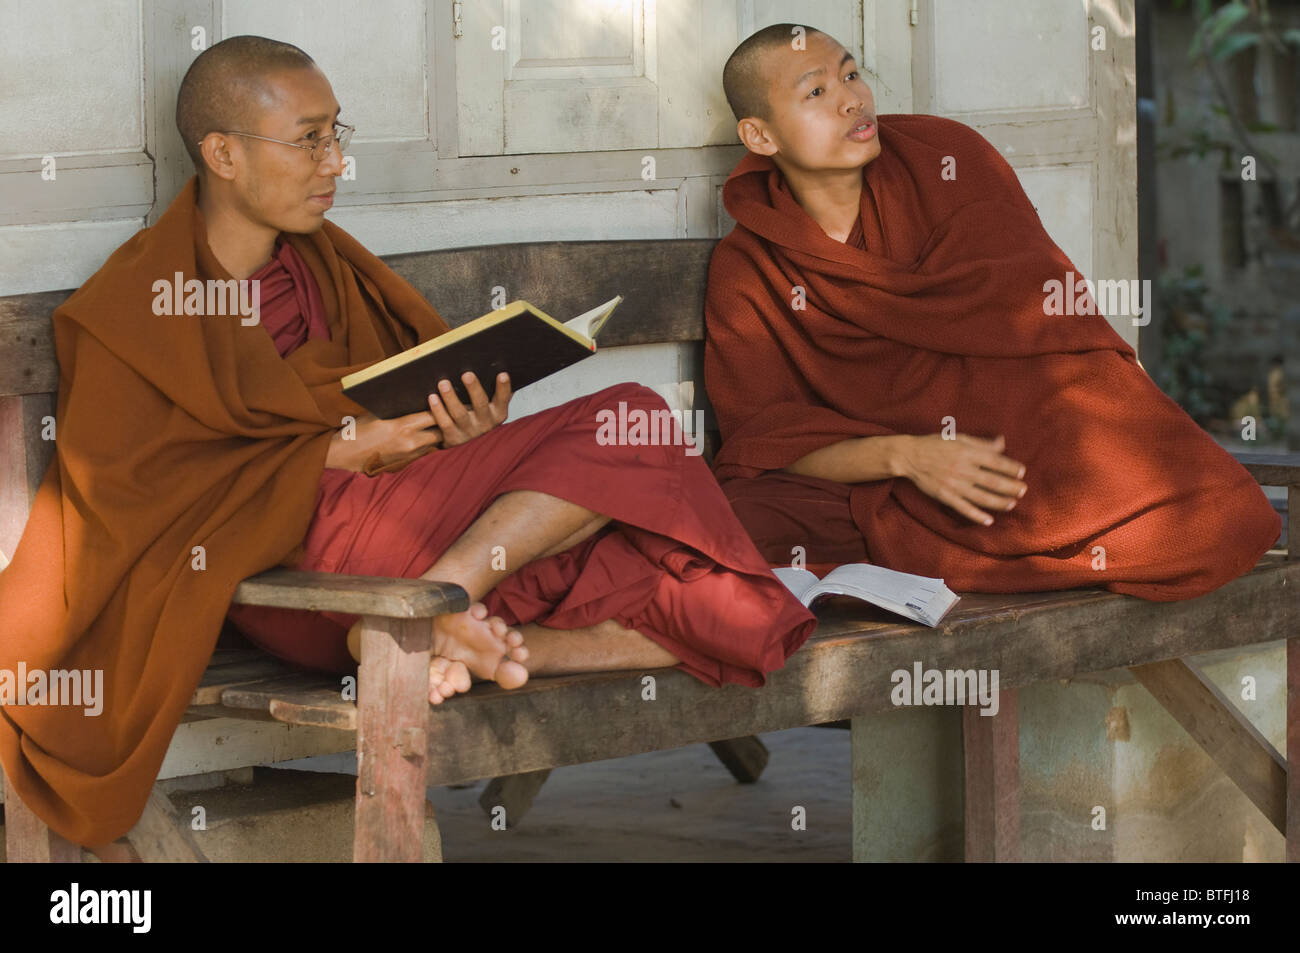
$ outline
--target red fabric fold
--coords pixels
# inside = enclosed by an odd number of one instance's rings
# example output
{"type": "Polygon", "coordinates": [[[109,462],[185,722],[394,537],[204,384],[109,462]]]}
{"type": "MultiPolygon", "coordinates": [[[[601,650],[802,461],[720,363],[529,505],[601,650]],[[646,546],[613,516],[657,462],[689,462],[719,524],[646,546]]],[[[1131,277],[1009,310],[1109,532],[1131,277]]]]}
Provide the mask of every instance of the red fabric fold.
{"type": "Polygon", "coordinates": [[[1149,379],[1130,348],[1102,316],[1047,316],[1045,284],[1080,272],[1048,236],[1009,164],[978,132],[956,121],[921,115],[878,116],[882,154],[865,167],[860,220],[864,245],[836,242],[799,206],[773,160],[750,153],[735,169],[724,186],[724,204],[738,224],[719,244],[711,262],[707,304],[706,383],[723,438],[714,469],[729,496],[747,495],[750,534],[769,537],[771,560],[779,545],[798,543],[755,512],[785,507],[788,486],[761,502],[766,483],[737,490],[730,481],[760,478],[821,447],[852,437],[938,433],[951,416],[958,432],[983,437],[1006,436],[1006,455],[1026,464],[1026,497],[989,527],[974,524],[903,478],[853,485],[848,510],[874,561],[897,569],[943,577],[953,589],[1009,593],[1096,585],[1158,601],[1188,598],[1208,592],[1252,567],[1279,537],[1281,521],[1252,477],[1149,379]],[[955,160],[956,179],[940,175],[955,160]]]}
{"type": "MultiPolygon", "coordinates": [[[[529,488],[575,502],[620,521],[567,551],[522,566],[483,599],[491,611],[513,625],[536,623],[552,628],[581,629],[613,619],[665,647],[681,660],[680,667],[713,686],[729,682],[758,686],[807,639],[815,618],[778,583],[738,522],[702,459],[685,455],[683,447],[604,446],[597,439],[597,412],[624,404],[650,413],[664,408],[663,400],[644,387],[619,385],[499,427],[462,446],[421,457],[394,472],[372,476],[326,467],[321,476],[317,504],[296,569],[410,578],[422,575],[499,494],[529,488]]],[[[227,616],[250,640],[277,657],[306,668],[344,674],[356,668],[345,642],[354,615],[233,605],[227,616]]],[[[284,244],[254,278],[262,279],[261,323],[285,359],[311,337],[330,339],[317,287],[291,246],[284,244]]]]}

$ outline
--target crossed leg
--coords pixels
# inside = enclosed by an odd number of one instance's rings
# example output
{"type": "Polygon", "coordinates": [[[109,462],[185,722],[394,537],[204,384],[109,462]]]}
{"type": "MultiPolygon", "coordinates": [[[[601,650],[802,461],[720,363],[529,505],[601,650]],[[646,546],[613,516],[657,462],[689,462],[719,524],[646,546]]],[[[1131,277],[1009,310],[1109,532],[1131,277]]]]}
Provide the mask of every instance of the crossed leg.
{"type": "MultiPolygon", "coordinates": [[[[433,618],[433,656],[430,666],[430,702],[435,704],[469,689],[472,677],[494,680],[505,688],[516,688],[526,683],[530,673],[552,674],[667,666],[678,660],[652,640],[611,620],[582,630],[556,630],[534,625],[523,627],[528,634],[509,627],[478,601],[521,565],[570,549],[603,527],[609,518],[576,504],[538,491],[522,490],[501,494],[420,578],[456,583],[466,590],[472,603],[468,611],[433,618]],[[500,546],[507,555],[506,568],[494,568],[494,556],[500,546]],[[528,665],[531,655],[525,642],[535,639],[538,656],[528,665]]],[[[348,647],[355,658],[360,659],[359,622],[348,633],[348,647]]]]}

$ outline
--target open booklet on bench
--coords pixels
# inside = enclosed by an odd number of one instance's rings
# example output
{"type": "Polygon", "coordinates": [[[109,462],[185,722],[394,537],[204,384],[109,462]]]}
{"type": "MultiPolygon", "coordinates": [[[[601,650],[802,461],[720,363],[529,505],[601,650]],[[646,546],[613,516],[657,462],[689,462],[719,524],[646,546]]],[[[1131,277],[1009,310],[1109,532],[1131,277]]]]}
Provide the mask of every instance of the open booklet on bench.
{"type": "Polygon", "coordinates": [[[790,567],[774,568],[773,572],[805,606],[810,606],[819,597],[833,594],[853,597],[934,627],[960,599],[940,579],[904,573],[865,563],[852,563],[837,567],[820,580],[815,574],[805,569],[790,567]]]}
{"type": "Polygon", "coordinates": [[[514,392],[592,355],[596,350],[595,338],[622,299],[620,295],[563,324],[527,301],[521,299],[342,378],[343,393],[382,419],[428,410],[428,396],[443,378],[451,381],[460,400],[468,405],[470,399],[460,378],[465,371],[473,371],[490,399],[494,391],[496,375],[507,372],[514,392]]]}

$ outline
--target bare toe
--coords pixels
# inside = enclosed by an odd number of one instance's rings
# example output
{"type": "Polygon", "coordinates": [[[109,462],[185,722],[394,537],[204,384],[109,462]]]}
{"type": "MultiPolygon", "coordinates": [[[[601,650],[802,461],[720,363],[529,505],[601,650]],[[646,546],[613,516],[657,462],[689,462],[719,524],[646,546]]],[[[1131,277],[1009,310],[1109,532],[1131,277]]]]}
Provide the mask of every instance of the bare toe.
{"type": "Polygon", "coordinates": [[[527,682],[529,674],[526,668],[517,662],[510,659],[503,659],[498,665],[493,678],[502,688],[511,689],[520,687],[527,682]]]}
{"type": "Polygon", "coordinates": [[[430,662],[429,673],[429,700],[431,704],[438,704],[458,693],[468,691],[471,684],[468,668],[461,662],[436,655],[430,662]]]}

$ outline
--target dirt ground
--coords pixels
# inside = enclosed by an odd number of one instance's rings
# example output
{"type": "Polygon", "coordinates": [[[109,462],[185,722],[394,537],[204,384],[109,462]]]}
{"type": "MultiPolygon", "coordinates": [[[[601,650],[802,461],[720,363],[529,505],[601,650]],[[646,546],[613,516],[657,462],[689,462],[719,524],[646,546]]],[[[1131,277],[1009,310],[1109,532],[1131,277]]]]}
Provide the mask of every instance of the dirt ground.
{"type": "Polygon", "coordinates": [[[429,791],[441,829],[444,861],[672,861],[847,862],[851,860],[851,798],[848,730],[803,728],[761,736],[772,755],[762,777],[754,784],[737,784],[706,744],[554,770],[526,815],[515,827],[496,831],[478,801],[484,782],[468,788],[439,788],[429,791]],[[795,806],[805,808],[807,830],[792,830],[795,806]]]}

